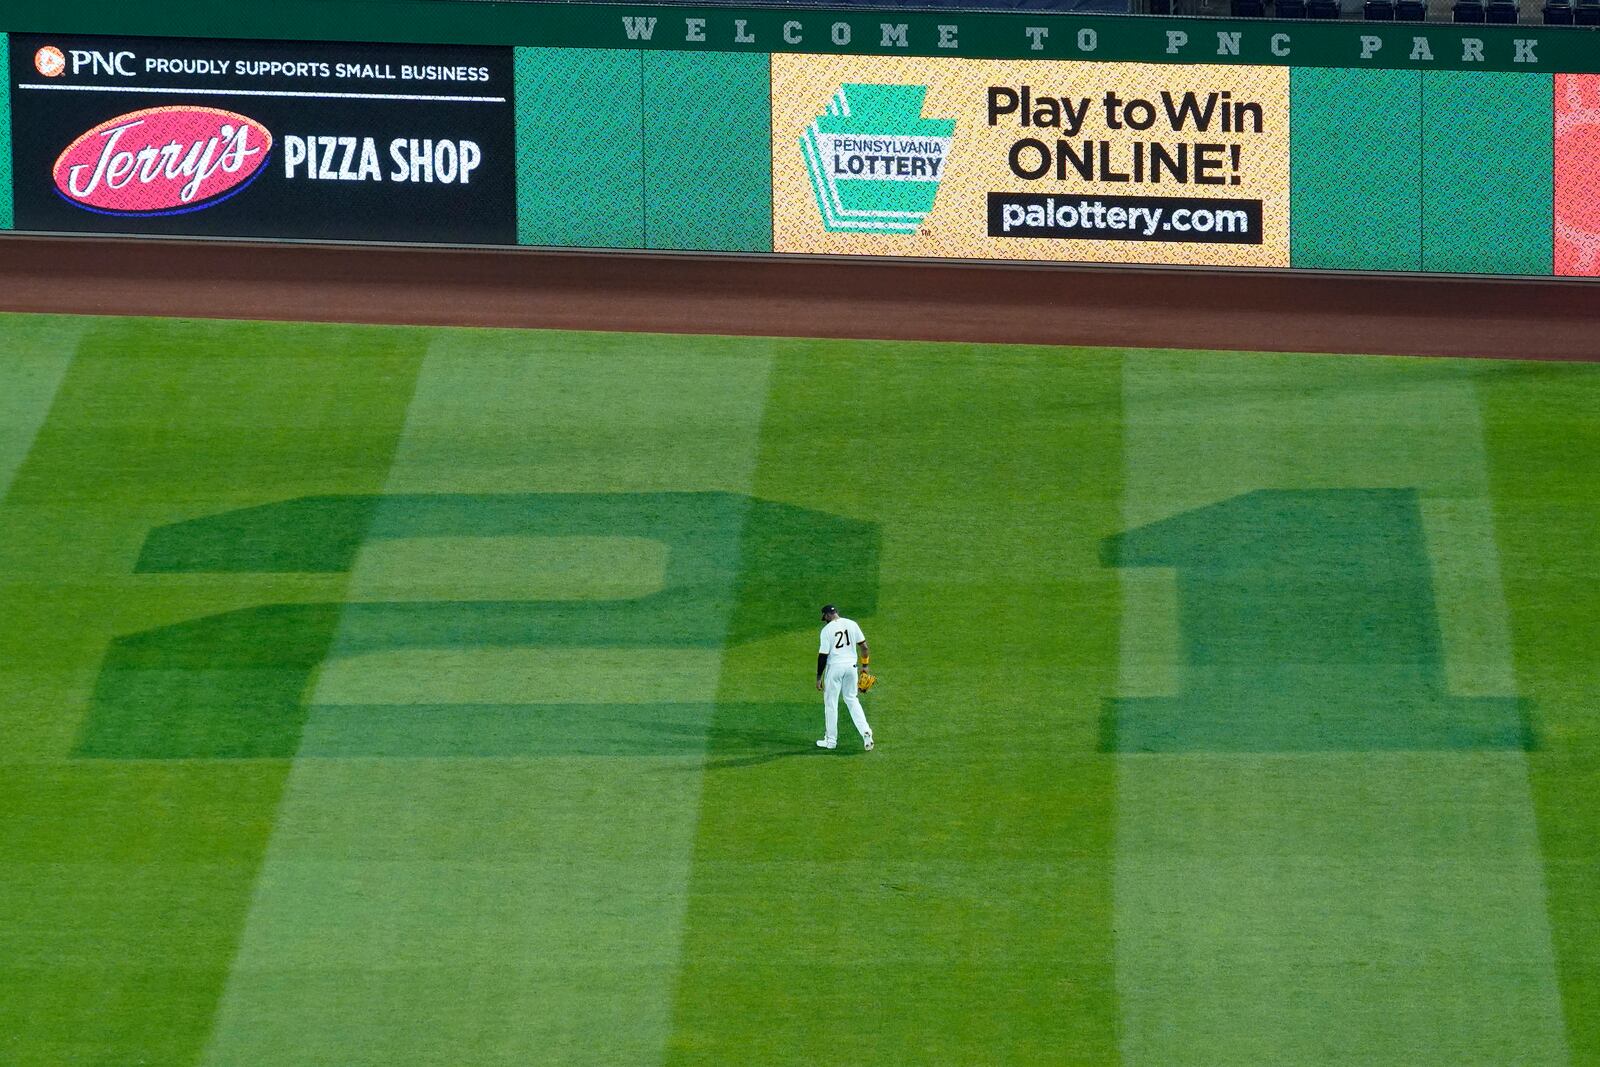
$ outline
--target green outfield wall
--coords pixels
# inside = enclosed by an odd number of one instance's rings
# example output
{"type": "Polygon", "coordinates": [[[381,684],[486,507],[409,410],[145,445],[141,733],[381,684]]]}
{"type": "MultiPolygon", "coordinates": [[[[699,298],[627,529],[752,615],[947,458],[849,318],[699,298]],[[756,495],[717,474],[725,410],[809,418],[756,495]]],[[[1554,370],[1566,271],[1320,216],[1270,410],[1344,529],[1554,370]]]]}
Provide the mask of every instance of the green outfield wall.
{"type": "MultiPolygon", "coordinates": [[[[0,93],[0,229],[9,229],[12,225],[12,198],[9,93],[0,93]]],[[[0,69],[8,69],[8,36],[0,32],[0,69]]]]}
{"type": "Polygon", "coordinates": [[[1292,262],[1307,267],[1405,271],[1422,269],[1421,73],[1409,71],[1300,68],[1292,71],[1291,203],[1322,205],[1297,217],[1292,231],[1292,262]]]}
{"type": "Polygon", "coordinates": [[[1257,22],[1024,13],[457,3],[446,0],[278,3],[266,10],[23,2],[3,16],[11,36],[0,135],[15,142],[0,160],[0,221],[33,232],[897,257],[902,258],[1571,276],[1600,275],[1600,40],[1589,28],[1257,22]]]}

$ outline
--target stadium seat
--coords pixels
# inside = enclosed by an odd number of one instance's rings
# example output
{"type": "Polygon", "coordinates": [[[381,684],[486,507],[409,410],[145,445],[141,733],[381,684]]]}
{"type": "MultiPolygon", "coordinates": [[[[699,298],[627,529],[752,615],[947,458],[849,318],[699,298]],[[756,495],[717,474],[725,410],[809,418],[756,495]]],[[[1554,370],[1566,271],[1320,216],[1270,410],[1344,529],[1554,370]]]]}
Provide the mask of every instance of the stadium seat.
{"type": "Polygon", "coordinates": [[[1276,18],[1291,19],[1304,19],[1308,16],[1305,0],[1276,0],[1274,7],[1274,14],[1276,18]]]}
{"type": "Polygon", "coordinates": [[[1231,0],[1231,13],[1233,17],[1254,18],[1264,17],[1266,13],[1265,0],[1231,0]]]}
{"type": "Polygon", "coordinates": [[[1453,16],[1452,21],[1456,23],[1484,23],[1487,19],[1487,14],[1484,4],[1479,0],[1456,0],[1453,9],[1453,16]]]}
{"type": "Polygon", "coordinates": [[[1543,23],[1551,25],[1569,25],[1573,23],[1573,9],[1568,3],[1551,0],[1543,6],[1543,23]]]}
{"type": "Polygon", "coordinates": [[[1341,17],[1341,5],[1339,0],[1308,0],[1307,7],[1307,14],[1309,18],[1315,19],[1336,20],[1341,17]]]}
{"type": "Polygon", "coordinates": [[[1397,21],[1425,21],[1427,14],[1427,5],[1426,0],[1397,0],[1395,16],[1397,21]]]}
{"type": "Polygon", "coordinates": [[[1363,18],[1369,21],[1394,21],[1396,17],[1396,6],[1394,0],[1365,0],[1363,7],[1363,18]]]}
{"type": "Polygon", "coordinates": [[[1516,24],[1519,20],[1519,10],[1517,0],[1490,0],[1487,9],[1487,23],[1516,24]]]}
{"type": "Polygon", "coordinates": [[[1600,25],[1600,4],[1580,3],[1573,8],[1573,23],[1581,25],[1600,25]]]}

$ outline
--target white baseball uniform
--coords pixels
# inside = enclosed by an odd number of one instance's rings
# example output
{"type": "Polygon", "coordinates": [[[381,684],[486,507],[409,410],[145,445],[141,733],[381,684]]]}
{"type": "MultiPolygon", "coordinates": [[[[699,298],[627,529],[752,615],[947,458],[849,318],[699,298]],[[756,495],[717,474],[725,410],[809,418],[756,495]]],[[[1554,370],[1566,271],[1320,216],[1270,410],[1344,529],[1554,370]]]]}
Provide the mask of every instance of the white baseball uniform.
{"type": "Polygon", "coordinates": [[[831,743],[837,741],[838,701],[842,695],[856,729],[865,740],[872,734],[858,696],[857,645],[865,641],[864,633],[853,620],[839,617],[822,627],[818,654],[827,654],[824,677],[825,741],[831,743]]]}

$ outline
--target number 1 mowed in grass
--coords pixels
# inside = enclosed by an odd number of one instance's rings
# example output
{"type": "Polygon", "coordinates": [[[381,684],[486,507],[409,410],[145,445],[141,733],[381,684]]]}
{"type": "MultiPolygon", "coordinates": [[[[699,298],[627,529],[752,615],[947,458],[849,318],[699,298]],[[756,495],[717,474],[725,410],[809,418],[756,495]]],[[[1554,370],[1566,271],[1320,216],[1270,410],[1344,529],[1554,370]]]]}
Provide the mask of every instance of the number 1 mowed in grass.
{"type": "Polygon", "coordinates": [[[1448,693],[1439,615],[1419,496],[1413,489],[1338,489],[1255,491],[1138,527],[1104,543],[1104,562],[1119,567],[1170,568],[1176,601],[1170,694],[1106,701],[1101,745],[1117,762],[1116,954],[1124,1063],[1565,1063],[1561,1008],[1544,902],[1542,857],[1528,789],[1525,749],[1532,745],[1526,706],[1515,697],[1460,697],[1448,693]]]}
{"type": "Polygon", "coordinates": [[[1447,693],[1439,621],[1417,494],[1409,489],[1260,490],[1109,538],[1103,547],[1104,562],[1117,567],[1167,567],[1176,571],[1183,688],[1178,696],[1111,700],[1104,721],[1102,748],[1117,752],[1267,752],[1480,749],[1525,749],[1531,741],[1524,708],[1515,698],[1459,698],[1447,693]]]}

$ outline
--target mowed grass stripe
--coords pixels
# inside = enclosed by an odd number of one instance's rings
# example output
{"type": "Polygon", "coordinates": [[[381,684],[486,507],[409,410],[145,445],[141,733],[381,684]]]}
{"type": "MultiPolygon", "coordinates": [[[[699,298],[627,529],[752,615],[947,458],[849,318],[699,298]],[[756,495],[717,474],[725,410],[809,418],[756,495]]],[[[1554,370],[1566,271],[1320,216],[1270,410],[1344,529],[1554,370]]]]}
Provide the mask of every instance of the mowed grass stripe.
{"type": "Polygon", "coordinates": [[[1510,678],[1494,541],[1485,528],[1489,489],[1474,380],[1493,366],[1444,362],[1151,352],[1130,354],[1125,380],[1128,529],[1150,531],[1133,562],[1175,585],[1172,597],[1143,596],[1154,618],[1127,617],[1123,690],[1146,699],[1116,704],[1119,714],[1140,713],[1139,753],[1119,757],[1116,926],[1127,1063],[1559,1064],[1566,1056],[1525,755],[1507,723],[1528,709],[1484,684],[1510,678]],[[1168,636],[1166,654],[1136,631],[1168,636]],[[1448,688],[1464,678],[1476,686],[1469,695],[1448,688]]]}
{"type": "Polygon", "coordinates": [[[1594,549],[1594,532],[1600,528],[1600,423],[1595,416],[1600,366],[1530,364],[1504,367],[1476,379],[1485,419],[1497,534],[1511,617],[1516,676],[1520,690],[1533,701],[1542,745],[1531,755],[1531,776],[1549,896],[1549,909],[1572,1063],[1600,1063],[1600,869],[1594,858],[1600,817],[1591,799],[1600,787],[1600,728],[1594,713],[1600,702],[1600,560],[1594,549]]]}
{"type": "Polygon", "coordinates": [[[30,449],[77,348],[79,337],[89,327],[88,319],[55,316],[0,314],[0,501],[4,500],[13,478],[30,449]]]}
{"type": "Polygon", "coordinates": [[[707,732],[736,571],[739,526],[714,520],[741,512],[753,469],[770,356],[762,341],[458,330],[431,349],[371,533],[354,566],[352,591],[290,780],[207,1064],[649,1064],[660,1059],[667,1035],[707,732]],[[681,581],[685,556],[698,561],[710,585],[690,626],[705,635],[696,647],[650,644],[591,615],[681,581]],[[393,649],[373,651],[366,612],[399,601],[404,609],[454,600],[466,638],[397,621],[393,649]],[[583,537],[511,535],[501,521],[545,513],[581,525],[593,512],[595,527],[583,537]],[[521,630],[537,601],[553,602],[553,628],[521,630]],[[378,539],[396,530],[428,530],[429,537],[378,539]]]}
{"type": "MultiPolygon", "coordinates": [[[[134,573],[149,532],[168,523],[306,493],[375,491],[386,475],[420,356],[421,333],[387,329],[150,320],[63,320],[63,344],[79,336],[78,353],[3,506],[4,545],[0,552],[9,607],[2,626],[9,688],[25,683],[26,696],[6,708],[35,761],[0,774],[0,909],[10,920],[0,924],[0,1059],[10,1065],[194,1063],[207,1036],[275,814],[286,763],[188,760],[177,740],[162,759],[110,759],[126,719],[100,723],[107,759],[74,759],[73,748],[104,712],[94,703],[95,679],[113,637],[261,603],[342,598],[343,578],[322,576],[134,573]]],[[[148,720],[169,710],[153,704],[122,709],[148,720]]],[[[231,717],[227,691],[217,691],[216,720],[231,717]]]]}
{"type": "MultiPolygon", "coordinates": [[[[1112,811],[1109,759],[1095,751],[1100,699],[1115,684],[1116,574],[1101,569],[1095,547],[1118,523],[1119,365],[1115,353],[1018,348],[798,341],[784,344],[767,399],[756,488],[758,495],[876,523],[882,540],[874,611],[850,584],[851,547],[835,551],[837,582],[821,580],[794,595],[791,631],[731,647],[725,662],[702,802],[671,1062],[744,1064],[1085,1063],[1116,1062],[1109,868],[1112,811]],[[865,755],[846,718],[836,754],[818,752],[822,708],[812,685],[818,604],[830,599],[863,624],[884,683],[864,700],[880,749],[865,755]],[[744,703],[787,703],[782,748],[752,753],[743,739],[773,727],[748,717],[744,703]]],[[[740,613],[771,610],[757,589],[740,613]]],[[[746,557],[749,581],[758,581],[764,560],[746,557]]]]}
{"type": "MultiPolygon", "coordinates": [[[[15,475],[27,458],[90,320],[55,316],[0,315],[0,523],[10,518],[4,504],[15,475]]],[[[59,750],[60,726],[54,721],[52,697],[55,664],[41,672],[35,636],[14,614],[0,630],[0,736],[5,738],[0,764],[54,757],[59,750]]],[[[20,608],[39,587],[36,574],[24,559],[30,546],[0,540],[0,602],[20,608]]]]}

